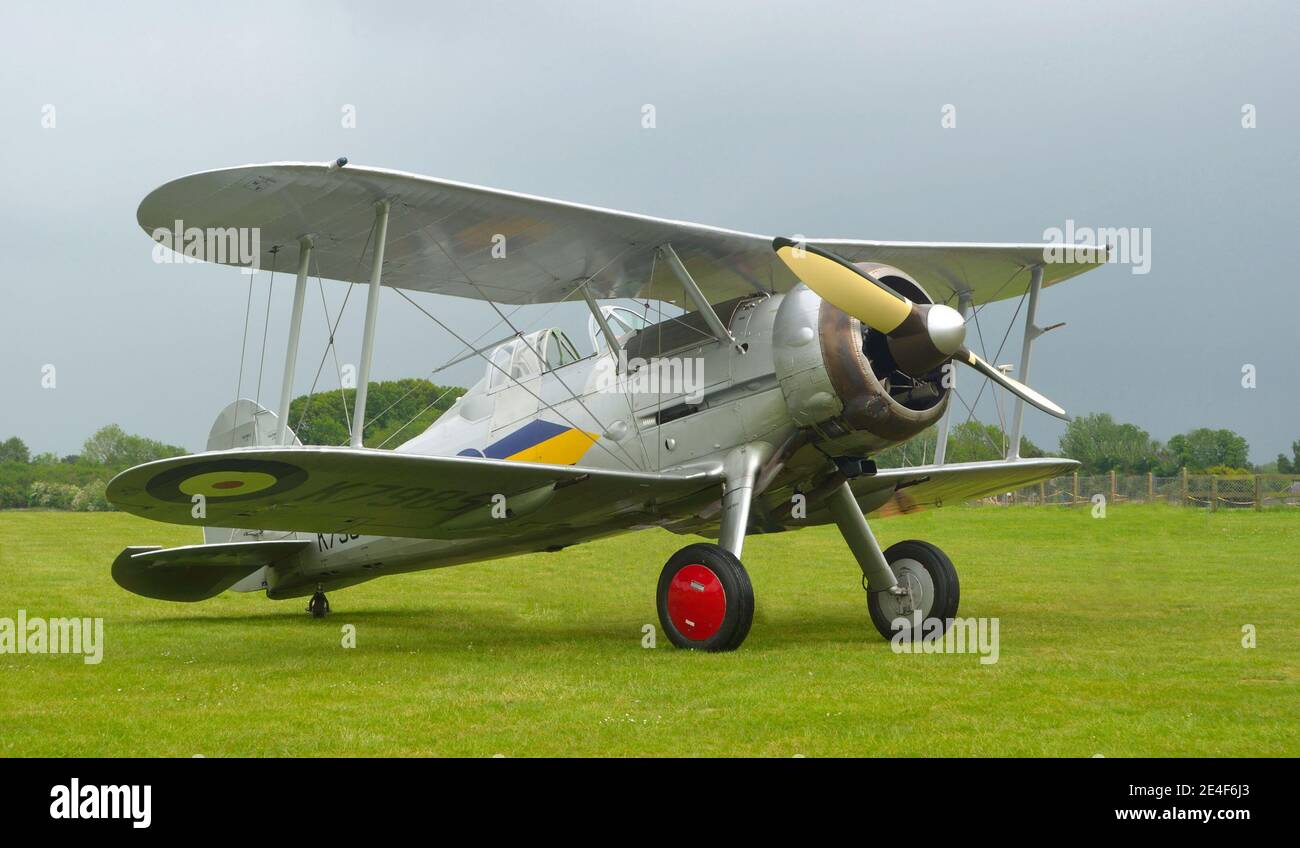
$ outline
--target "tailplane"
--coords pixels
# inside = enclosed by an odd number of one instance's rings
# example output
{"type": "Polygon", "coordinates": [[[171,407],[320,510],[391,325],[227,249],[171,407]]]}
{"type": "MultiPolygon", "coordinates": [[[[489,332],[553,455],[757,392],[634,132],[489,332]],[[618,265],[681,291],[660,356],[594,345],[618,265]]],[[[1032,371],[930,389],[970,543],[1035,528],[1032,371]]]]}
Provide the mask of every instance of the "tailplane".
{"type": "Polygon", "coordinates": [[[136,594],[155,599],[188,602],[200,601],[234,588],[242,581],[281,561],[300,556],[312,546],[308,540],[273,540],[198,545],[167,549],[152,547],[128,547],[119,554],[112,567],[112,578],[122,587],[136,594]]]}

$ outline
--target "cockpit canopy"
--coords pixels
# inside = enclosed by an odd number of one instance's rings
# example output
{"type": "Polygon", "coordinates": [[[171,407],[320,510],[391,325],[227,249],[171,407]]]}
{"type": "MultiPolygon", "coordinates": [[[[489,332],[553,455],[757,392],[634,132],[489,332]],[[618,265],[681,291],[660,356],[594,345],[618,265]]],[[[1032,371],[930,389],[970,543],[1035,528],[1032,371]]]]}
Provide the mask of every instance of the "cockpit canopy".
{"type": "Polygon", "coordinates": [[[488,391],[493,391],[503,386],[526,381],[546,371],[556,370],[580,359],[575,347],[565,333],[558,328],[547,328],[501,344],[492,352],[487,370],[488,391]]]}
{"type": "MultiPolygon", "coordinates": [[[[601,310],[614,335],[621,340],[641,329],[651,325],[645,317],[629,308],[613,305],[602,305],[601,310]]],[[[588,321],[588,329],[593,347],[599,354],[608,349],[608,342],[592,315],[588,321]]]]}
{"type": "MultiPolygon", "coordinates": [[[[556,370],[584,358],[564,331],[558,328],[547,328],[503,343],[492,351],[486,373],[488,392],[518,382],[524,382],[545,372],[556,370]]],[[[614,305],[602,305],[601,310],[613,333],[622,342],[651,324],[646,317],[627,307],[614,305]]],[[[607,352],[609,345],[593,315],[589,320],[588,329],[592,346],[597,354],[607,352]]]]}

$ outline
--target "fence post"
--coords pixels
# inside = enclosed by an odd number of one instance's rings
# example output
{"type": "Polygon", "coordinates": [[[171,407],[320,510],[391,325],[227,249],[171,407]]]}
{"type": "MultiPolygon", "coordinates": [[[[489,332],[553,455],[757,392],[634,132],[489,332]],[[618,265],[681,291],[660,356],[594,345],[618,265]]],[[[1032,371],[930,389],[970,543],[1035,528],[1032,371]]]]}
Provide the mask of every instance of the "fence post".
{"type": "Polygon", "coordinates": [[[1147,474],[1147,494],[1148,502],[1154,502],[1154,473],[1149,471],[1147,474]]]}
{"type": "Polygon", "coordinates": [[[1073,494],[1072,505],[1079,503],[1079,475],[1076,470],[1073,474],[1073,494]]]}
{"type": "Polygon", "coordinates": [[[1116,472],[1113,468],[1110,472],[1110,486],[1109,503],[1113,505],[1117,500],[1116,476],[1116,472]]]}
{"type": "Polygon", "coordinates": [[[1045,481],[1040,481],[1038,485],[1039,491],[1040,501],[1040,505],[1045,505],[1047,501],[1046,500],[1045,481]]]}
{"type": "Polygon", "coordinates": [[[1260,475],[1255,475],[1254,480],[1255,510],[1258,511],[1262,511],[1263,505],[1263,494],[1262,479],[1260,475]]]}
{"type": "Polygon", "coordinates": [[[1210,512],[1216,512],[1218,508],[1218,481],[1219,479],[1217,475],[1212,475],[1211,482],[1210,512]]]}
{"type": "Polygon", "coordinates": [[[1189,496],[1189,489],[1188,472],[1186,466],[1181,469],[1181,505],[1186,506],[1189,496]]]}

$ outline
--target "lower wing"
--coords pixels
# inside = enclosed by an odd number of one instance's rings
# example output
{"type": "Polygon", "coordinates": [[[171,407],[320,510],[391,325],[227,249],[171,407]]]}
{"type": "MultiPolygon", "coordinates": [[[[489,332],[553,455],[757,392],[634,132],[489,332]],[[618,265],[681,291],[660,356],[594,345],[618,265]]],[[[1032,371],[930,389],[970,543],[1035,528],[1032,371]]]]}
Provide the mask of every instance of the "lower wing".
{"type": "Polygon", "coordinates": [[[884,516],[913,512],[1005,492],[1073,472],[1080,465],[1075,460],[1056,458],[1040,458],[1011,461],[1001,460],[883,469],[874,475],[855,478],[850,485],[858,499],[875,501],[883,489],[892,489],[892,496],[872,511],[884,516]]]}
{"type": "Polygon", "coordinates": [[[131,468],[110,481],[106,497],[123,511],[174,524],[308,532],[342,532],[434,539],[523,534],[540,528],[577,527],[618,519],[628,526],[653,520],[662,504],[710,490],[715,498],[720,472],[639,473],[466,457],[433,457],[369,449],[304,447],[237,449],[166,459],[131,468]]]}

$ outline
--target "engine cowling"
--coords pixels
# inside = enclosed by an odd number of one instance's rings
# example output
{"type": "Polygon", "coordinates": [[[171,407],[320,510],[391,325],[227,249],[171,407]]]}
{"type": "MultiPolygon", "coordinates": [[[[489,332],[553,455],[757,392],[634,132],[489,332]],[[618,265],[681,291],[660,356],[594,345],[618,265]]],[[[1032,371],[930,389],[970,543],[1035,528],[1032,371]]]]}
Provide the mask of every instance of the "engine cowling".
{"type": "MultiPolygon", "coordinates": [[[[785,296],[777,311],[773,331],[774,368],[791,415],[797,424],[810,430],[832,452],[849,455],[869,455],[912,438],[941,419],[949,401],[942,368],[916,379],[896,369],[885,338],[799,283],[785,296]]],[[[930,296],[899,268],[864,262],[861,267],[914,303],[932,303],[930,296]]]]}

